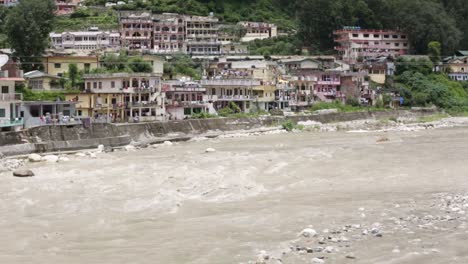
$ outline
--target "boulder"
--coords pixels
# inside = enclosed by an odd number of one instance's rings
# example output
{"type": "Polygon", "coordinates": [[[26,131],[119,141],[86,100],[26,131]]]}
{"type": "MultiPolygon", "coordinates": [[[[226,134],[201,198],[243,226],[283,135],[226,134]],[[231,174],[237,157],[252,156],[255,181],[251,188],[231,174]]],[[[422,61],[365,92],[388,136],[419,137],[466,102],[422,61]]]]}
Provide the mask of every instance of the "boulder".
{"type": "Polygon", "coordinates": [[[81,152],[79,152],[75,154],[77,157],[86,157],[86,154],[81,152]]]}
{"type": "Polygon", "coordinates": [[[32,154],[28,155],[28,160],[31,162],[39,162],[43,161],[41,156],[38,154],[32,154]]]}
{"type": "Polygon", "coordinates": [[[57,161],[62,162],[67,162],[71,160],[67,157],[65,156],[59,157],[59,160],[57,161]]]}
{"type": "Polygon", "coordinates": [[[174,144],[170,141],[164,141],[162,145],[167,146],[171,146],[174,144]]]}
{"type": "Polygon", "coordinates": [[[36,175],[30,170],[16,170],[13,172],[13,176],[18,177],[31,177],[36,175]]]}
{"type": "Polygon", "coordinates": [[[42,160],[50,163],[54,163],[58,162],[59,158],[58,156],[54,155],[47,155],[43,157],[42,156],[42,160]]]}
{"type": "Polygon", "coordinates": [[[324,263],[326,262],[322,259],[318,258],[312,258],[311,262],[314,263],[324,263]]]}
{"type": "Polygon", "coordinates": [[[98,146],[97,151],[97,152],[101,153],[105,151],[105,146],[101,144],[101,145],[98,146]]]}
{"type": "Polygon", "coordinates": [[[309,228],[307,228],[301,231],[301,235],[305,237],[313,237],[317,236],[318,232],[317,234],[316,230],[309,228]]]}
{"type": "Polygon", "coordinates": [[[104,148],[104,152],[107,153],[113,152],[114,150],[111,146],[107,146],[104,148]]]}
{"type": "Polygon", "coordinates": [[[137,149],[132,145],[128,145],[123,148],[127,151],[134,151],[137,149]]]}
{"type": "Polygon", "coordinates": [[[207,153],[210,153],[215,152],[217,151],[213,148],[208,148],[204,151],[207,153]]]}

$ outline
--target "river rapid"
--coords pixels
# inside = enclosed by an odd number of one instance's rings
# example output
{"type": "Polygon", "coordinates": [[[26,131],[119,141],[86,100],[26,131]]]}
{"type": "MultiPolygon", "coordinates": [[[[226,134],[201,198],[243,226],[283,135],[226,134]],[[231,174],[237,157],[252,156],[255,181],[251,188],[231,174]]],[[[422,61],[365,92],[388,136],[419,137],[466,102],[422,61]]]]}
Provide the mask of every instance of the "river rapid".
{"type": "Polygon", "coordinates": [[[468,208],[468,127],[458,127],[407,132],[322,133],[310,132],[196,140],[134,151],[120,151],[98,154],[96,158],[70,156],[71,161],[56,163],[29,163],[25,165],[37,175],[30,178],[15,178],[9,173],[0,173],[0,263],[286,263],[468,263],[468,232],[465,212],[468,208]],[[304,228],[313,229],[317,234],[300,234],[304,228]],[[205,153],[206,148],[214,148],[215,152],[205,153]]]}

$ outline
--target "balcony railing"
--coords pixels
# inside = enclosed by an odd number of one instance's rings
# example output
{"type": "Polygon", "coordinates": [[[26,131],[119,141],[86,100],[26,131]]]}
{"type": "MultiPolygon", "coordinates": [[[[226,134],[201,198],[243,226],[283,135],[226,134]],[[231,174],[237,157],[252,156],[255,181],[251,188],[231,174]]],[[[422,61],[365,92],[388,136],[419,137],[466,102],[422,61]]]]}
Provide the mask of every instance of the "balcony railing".
{"type": "Polygon", "coordinates": [[[6,127],[19,126],[23,126],[24,124],[24,120],[21,118],[13,120],[7,119],[0,119],[0,127],[6,127]]]}
{"type": "Polygon", "coordinates": [[[154,107],[158,106],[158,103],[156,102],[128,102],[128,107],[154,107]]]}
{"type": "Polygon", "coordinates": [[[23,99],[23,95],[20,93],[16,93],[12,94],[1,94],[0,97],[0,101],[22,101],[23,99]]]}
{"type": "Polygon", "coordinates": [[[260,81],[259,80],[245,79],[222,79],[216,80],[218,79],[214,79],[212,80],[203,80],[202,79],[201,84],[205,86],[256,86],[260,85],[260,81]]]}
{"type": "Polygon", "coordinates": [[[204,98],[204,100],[208,101],[212,100],[213,101],[252,101],[257,99],[258,98],[257,96],[245,95],[234,95],[230,96],[226,95],[205,95],[204,98]]]}
{"type": "Polygon", "coordinates": [[[338,80],[332,81],[334,80],[326,81],[320,80],[316,82],[318,83],[316,84],[321,85],[339,85],[342,83],[338,80]]]}

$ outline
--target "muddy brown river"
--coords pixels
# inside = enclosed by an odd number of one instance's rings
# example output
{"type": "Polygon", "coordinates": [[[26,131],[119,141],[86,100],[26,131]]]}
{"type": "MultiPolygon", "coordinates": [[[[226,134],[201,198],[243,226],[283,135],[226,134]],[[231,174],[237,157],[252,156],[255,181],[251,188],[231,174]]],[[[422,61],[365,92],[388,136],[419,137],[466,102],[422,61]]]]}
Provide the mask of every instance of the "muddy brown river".
{"type": "Polygon", "coordinates": [[[26,165],[37,175],[31,178],[13,178],[9,172],[0,174],[0,263],[286,263],[441,263],[468,263],[468,234],[465,211],[468,212],[468,128],[453,128],[410,132],[344,133],[296,133],[202,140],[138,150],[97,154],[97,158],[71,156],[71,161],[52,164],[42,163],[26,165]],[[313,229],[318,233],[307,237],[300,234],[305,227],[313,229]],[[214,148],[217,152],[205,153],[206,148],[214,148]]]}

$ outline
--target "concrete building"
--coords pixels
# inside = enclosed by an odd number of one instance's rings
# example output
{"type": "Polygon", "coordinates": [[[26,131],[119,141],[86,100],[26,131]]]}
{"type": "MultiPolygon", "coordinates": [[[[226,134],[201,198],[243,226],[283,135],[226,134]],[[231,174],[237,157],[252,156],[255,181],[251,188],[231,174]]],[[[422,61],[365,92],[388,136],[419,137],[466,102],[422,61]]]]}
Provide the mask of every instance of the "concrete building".
{"type": "Polygon", "coordinates": [[[242,21],[237,24],[245,28],[246,32],[246,34],[242,37],[241,41],[243,42],[247,42],[252,41],[258,39],[262,39],[273,38],[278,36],[278,33],[277,26],[274,24],[258,22],[250,22],[242,21]]]}
{"type": "Polygon", "coordinates": [[[0,5],[7,6],[13,6],[18,4],[19,2],[19,0],[0,0],[0,5]]]}
{"type": "Polygon", "coordinates": [[[400,31],[388,30],[382,30],[362,29],[358,27],[346,27],[342,29],[334,31],[335,41],[338,44],[335,48],[338,52],[341,59],[346,62],[351,64],[355,64],[369,58],[374,58],[380,56],[392,57],[394,58],[403,55],[408,54],[410,49],[408,35],[400,31]]]}
{"type": "Polygon", "coordinates": [[[165,81],[162,86],[162,90],[166,95],[166,109],[169,120],[181,120],[190,117],[191,115],[203,112],[214,114],[215,111],[210,103],[204,101],[204,97],[206,89],[196,82],[176,81],[165,81]]]}
{"type": "Polygon", "coordinates": [[[166,13],[155,15],[147,13],[122,12],[120,16],[120,29],[121,43],[122,47],[132,50],[138,50],[148,52],[166,54],[179,53],[183,53],[195,55],[219,55],[221,52],[221,43],[218,39],[218,19],[212,16],[192,16],[166,13]]]}
{"type": "Polygon", "coordinates": [[[57,33],[53,32],[49,34],[51,42],[50,46],[54,49],[77,50],[83,50],[90,51],[106,49],[120,49],[120,34],[117,32],[101,31],[97,28],[91,28],[87,31],[77,31],[57,33]]]}
{"type": "Polygon", "coordinates": [[[24,127],[29,128],[38,126],[51,125],[63,125],[76,124],[80,122],[79,120],[75,120],[76,112],[75,108],[76,102],[62,101],[31,101],[27,102],[23,102],[22,108],[22,112],[24,117],[24,127]]]}
{"type": "Polygon", "coordinates": [[[121,42],[121,46],[130,50],[151,50],[153,47],[153,23],[152,16],[148,13],[143,13],[139,14],[133,13],[121,13],[119,21],[121,42]]]}
{"type": "MultiPolygon", "coordinates": [[[[166,120],[165,101],[165,94],[161,88],[161,75],[150,73],[116,73],[112,74],[88,74],[84,76],[86,92],[94,95],[85,99],[91,100],[87,106],[91,107],[93,116],[104,116],[113,120],[119,119],[120,121],[127,120],[131,122],[136,121],[161,121],[166,120]]],[[[78,110],[83,112],[87,110],[89,115],[89,110],[79,105],[78,110]]],[[[75,98],[77,102],[81,98],[75,98]]]]}
{"type": "Polygon", "coordinates": [[[35,91],[41,91],[60,90],[64,88],[59,84],[60,77],[53,75],[51,75],[37,70],[35,71],[28,72],[24,74],[24,77],[26,81],[26,86],[32,90],[35,91]]]}
{"type": "Polygon", "coordinates": [[[453,80],[458,81],[468,81],[468,56],[459,56],[461,57],[456,57],[449,59],[445,61],[443,66],[443,70],[448,73],[449,77],[453,80]]]}
{"type": "Polygon", "coordinates": [[[70,64],[76,64],[79,70],[85,71],[85,73],[97,68],[99,65],[99,61],[98,56],[74,56],[71,54],[53,54],[51,55],[46,55],[42,60],[44,67],[45,73],[61,77],[64,73],[68,71],[70,64]]]}
{"type": "Polygon", "coordinates": [[[236,104],[242,111],[247,113],[251,111],[252,104],[257,98],[253,94],[253,88],[260,85],[260,81],[258,80],[247,78],[227,78],[221,79],[206,79],[201,81],[201,85],[206,89],[206,94],[202,100],[213,104],[215,110],[217,111],[228,106],[232,102],[236,104]]]}
{"type": "Polygon", "coordinates": [[[58,15],[69,15],[75,12],[77,9],[82,0],[55,0],[56,8],[55,14],[58,15]]]}
{"type": "Polygon", "coordinates": [[[0,126],[1,130],[9,130],[18,129],[23,126],[23,122],[20,111],[22,103],[22,94],[18,93],[15,93],[15,84],[18,82],[24,82],[24,79],[20,78],[0,78],[0,87],[1,91],[0,98],[0,126]]]}

